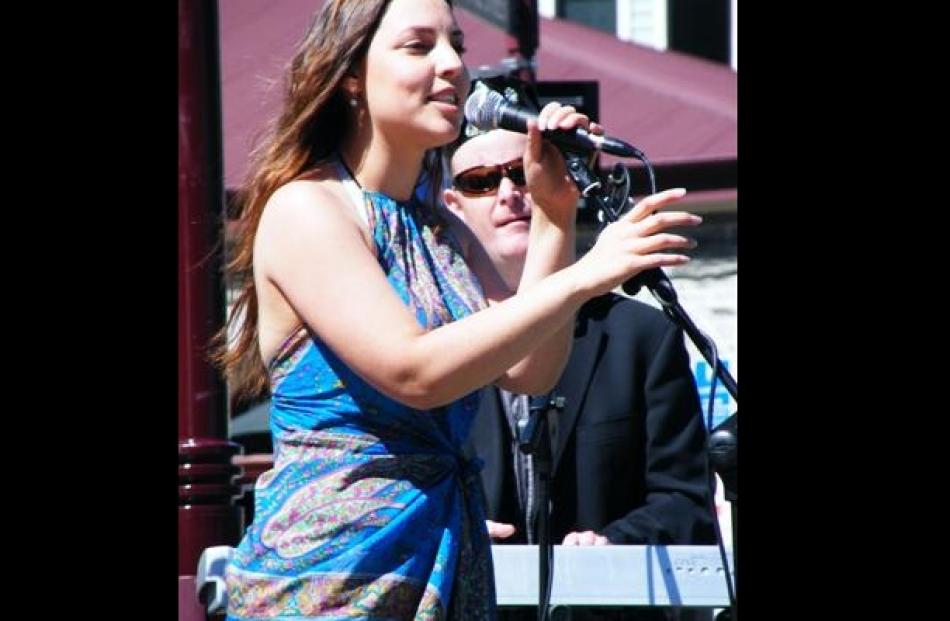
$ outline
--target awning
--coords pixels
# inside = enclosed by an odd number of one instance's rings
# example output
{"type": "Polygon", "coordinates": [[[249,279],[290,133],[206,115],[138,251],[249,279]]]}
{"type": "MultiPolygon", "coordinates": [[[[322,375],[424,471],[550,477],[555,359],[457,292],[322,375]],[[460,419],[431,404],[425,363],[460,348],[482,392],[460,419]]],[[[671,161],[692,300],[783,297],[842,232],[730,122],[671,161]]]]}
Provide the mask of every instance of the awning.
{"type": "MultiPolygon", "coordinates": [[[[564,20],[541,18],[537,58],[539,80],[598,80],[600,84],[600,120],[609,133],[634,144],[646,153],[656,168],[660,188],[683,185],[693,190],[718,190],[718,196],[735,195],[737,151],[737,74],[728,66],[674,52],[661,52],[620,40],[607,33],[564,20]]],[[[295,45],[303,35],[319,2],[312,0],[230,0],[220,3],[221,66],[225,185],[230,188],[242,182],[253,138],[275,111],[281,99],[283,72],[295,45]]],[[[502,30],[457,6],[455,13],[466,36],[466,63],[473,68],[483,65],[497,65],[507,54],[507,37],[502,30]]]]}

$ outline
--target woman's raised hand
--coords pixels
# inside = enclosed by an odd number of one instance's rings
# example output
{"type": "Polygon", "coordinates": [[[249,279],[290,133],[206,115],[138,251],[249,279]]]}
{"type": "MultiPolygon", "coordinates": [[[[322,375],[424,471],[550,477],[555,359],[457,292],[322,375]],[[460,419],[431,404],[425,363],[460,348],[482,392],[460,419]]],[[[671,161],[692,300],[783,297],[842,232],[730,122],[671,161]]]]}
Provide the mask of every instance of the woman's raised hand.
{"type": "Polygon", "coordinates": [[[528,121],[528,140],[523,158],[528,190],[531,194],[534,204],[545,213],[549,219],[559,222],[574,218],[579,193],[565,166],[564,159],[558,148],[548,141],[543,140],[542,131],[556,129],[569,130],[579,127],[586,129],[592,133],[600,134],[604,131],[599,125],[590,121],[587,116],[576,111],[573,106],[565,106],[555,102],[549,102],[541,111],[536,122],[528,121]]]}
{"type": "Polygon", "coordinates": [[[694,240],[683,235],[667,232],[672,228],[698,225],[702,220],[699,216],[682,211],[659,212],[685,196],[686,192],[682,187],[659,192],[643,199],[619,219],[605,227],[593,248],[570,268],[576,271],[580,287],[591,296],[606,293],[644,270],[659,267],[682,265],[690,260],[687,255],[665,252],[670,250],[695,248],[696,244],[694,240]]]}

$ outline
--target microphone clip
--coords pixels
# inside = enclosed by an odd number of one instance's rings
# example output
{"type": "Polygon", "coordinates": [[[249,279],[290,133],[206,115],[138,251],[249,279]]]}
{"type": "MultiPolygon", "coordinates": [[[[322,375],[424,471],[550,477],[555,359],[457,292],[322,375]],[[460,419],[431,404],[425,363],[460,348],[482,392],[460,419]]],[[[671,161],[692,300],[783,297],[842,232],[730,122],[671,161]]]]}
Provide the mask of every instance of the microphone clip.
{"type": "Polygon", "coordinates": [[[589,198],[592,193],[600,191],[603,186],[600,180],[595,177],[590,171],[584,158],[577,154],[572,152],[564,152],[564,157],[568,172],[572,178],[580,192],[585,198],[589,198]]]}
{"type": "Polygon", "coordinates": [[[590,168],[590,164],[579,154],[569,151],[563,152],[567,170],[582,196],[589,201],[593,201],[598,211],[598,215],[602,226],[615,221],[621,216],[628,202],[630,184],[628,171],[624,166],[615,167],[614,172],[622,177],[617,180],[613,175],[609,176],[606,185],[590,168]]]}
{"type": "Polygon", "coordinates": [[[518,447],[524,454],[533,454],[537,452],[542,437],[546,437],[546,433],[541,432],[547,428],[547,414],[552,410],[563,410],[566,400],[564,396],[552,392],[547,394],[531,396],[529,400],[529,415],[517,422],[518,447]]]}

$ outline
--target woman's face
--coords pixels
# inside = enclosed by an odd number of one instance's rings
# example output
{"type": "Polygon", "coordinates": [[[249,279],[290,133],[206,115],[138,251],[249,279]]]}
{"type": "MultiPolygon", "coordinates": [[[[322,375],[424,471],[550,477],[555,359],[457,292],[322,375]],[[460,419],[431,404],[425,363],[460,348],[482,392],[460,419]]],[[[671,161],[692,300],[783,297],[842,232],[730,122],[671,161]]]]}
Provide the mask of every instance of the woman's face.
{"type": "Polygon", "coordinates": [[[388,7],[370,44],[363,66],[363,87],[373,130],[381,132],[394,144],[414,144],[427,149],[446,144],[457,136],[469,87],[468,72],[461,59],[463,37],[445,0],[392,0],[388,7]]]}

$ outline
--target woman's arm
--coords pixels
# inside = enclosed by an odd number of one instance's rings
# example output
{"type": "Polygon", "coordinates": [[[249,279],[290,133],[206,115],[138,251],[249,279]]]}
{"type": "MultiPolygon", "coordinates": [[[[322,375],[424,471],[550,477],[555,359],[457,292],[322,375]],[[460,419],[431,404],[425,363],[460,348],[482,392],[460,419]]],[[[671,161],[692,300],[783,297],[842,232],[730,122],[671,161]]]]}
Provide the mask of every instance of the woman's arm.
{"type": "Polygon", "coordinates": [[[567,273],[551,279],[530,297],[509,302],[430,331],[423,329],[387,280],[348,205],[318,182],[294,182],[277,191],[268,204],[260,223],[254,261],[262,276],[273,283],[304,323],[315,332],[350,367],[381,392],[412,407],[425,409],[445,404],[493,381],[537,343],[551,335],[551,325],[565,321],[582,300],[567,273]]]}
{"type": "MultiPolygon", "coordinates": [[[[570,215],[567,222],[559,221],[550,217],[548,212],[535,201],[529,234],[529,242],[517,295],[530,295],[531,290],[545,279],[575,262],[575,236],[574,213],[578,192],[571,186],[563,195],[570,201],[569,210],[570,215]]],[[[561,324],[552,332],[550,337],[542,342],[495,381],[499,386],[513,392],[525,394],[539,394],[550,390],[560,376],[569,355],[572,341],[574,312],[565,315],[561,324]]]]}
{"type": "MultiPolygon", "coordinates": [[[[346,364],[377,389],[396,400],[421,410],[443,405],[493,381],[569,322],[583,301],[621,283],[634,266],[644,269],[666,255],[636,256],[625,262],[623,245],[639,225],[623,219],[626,228],[617,228],[595,261],[588,258],[594,251],[573,265],[539,280],[527,291],[463,319],[428,331],[423,329],[387,281],[352,212],[340,198],[318,182],[292,182],[273,195],[261,219],[255,250],[255,270],[275,285],[297,314],[346,364]]],[[[650,248],[671,247],[666,243],[654,244],[650,248]]]]}
{"type": "MultiPolygon", "coordinates": [[[[575,237],[576,207],[579,194],[567,172],[561,153],[552,145],[541,139],[540,128],[549,129],[583,127],[599,133],[600,128],[570,106],[562,106],[552,101],[540,111],[537,122],[529,122],[525,152],[523,158],[527,180],[527,189],[532,201],[532,216],[528,247],[518,291],[526,292],[543,279],[574,263],[576,242],[575,237]]],[[[570,352],[573,332],[573,312],[561,325],[545,340],[496,380],[496,384],[510,391],[525,394],[538,394],[546,392],[553,387],[562,373],[570,352]]]]}

